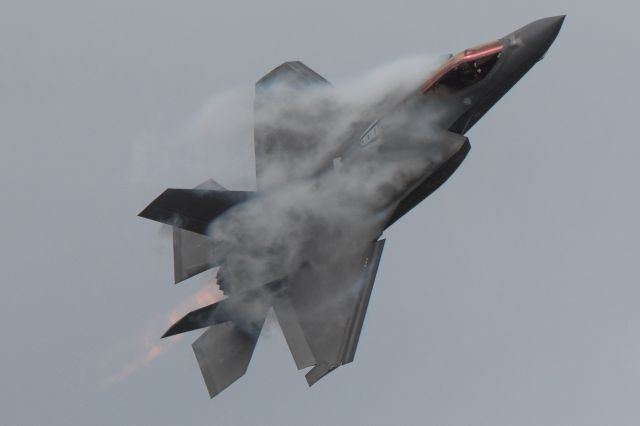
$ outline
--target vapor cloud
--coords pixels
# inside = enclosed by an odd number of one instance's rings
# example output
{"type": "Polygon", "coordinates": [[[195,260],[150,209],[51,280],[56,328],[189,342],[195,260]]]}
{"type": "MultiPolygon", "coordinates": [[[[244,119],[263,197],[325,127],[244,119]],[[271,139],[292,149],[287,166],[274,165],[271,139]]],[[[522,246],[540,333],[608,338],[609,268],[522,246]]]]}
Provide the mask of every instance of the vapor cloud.
{"type": "MultiPolygon", "coordinates": [[[[239,288],[251,288],[285,276],[293,276],[302,265],[336,271],[343,262],[359,258],[368,243],[376,238],[381,231],[388,203],[428,168],[429,164],[440,161],[446,148],[428,142],[428,136],[433,133],[429,117],[424,111],[401,108],[394,115],[387,112],[414,91],[440,63],[438,59],[419,57],[387,64],[363,76],[334,86],[318,86],[301,92],[284,80],[276,82],[256,96],[254,115],[256,144],[269,143],[269,150],[256,159],[259,177],[259,189],[267,195],[255,201],[237,207],[212,223],[209,233],[222,250],[224,281],[239,288]],[[382,136],[398,139],[398,149],[383,151],[376,145],[362,152],[358,159],[339,171],[333,170],[333,163],[348,147],[357,145],[363,132],[384,114],[380,127],[394,132],[382,136]]],[[[230,117],[226,110],[221,116],[200,115],[197,121],[200,130],[221,128],[218,120],[230,117]]]]}
{"type": "MultiPolygon", "coordinates": [[[[331,271],[330,279],[340,283],[352,280],[367,246],[381,233],[389,201],[445,154],[441,146],[430,144],[428,136],[433,133],[426,111],[386,113],[416,89],[443,60],[427,57],[414,57],[384,65],[364,75],[331,86],[317,87],[300,93],[283,80],[268,88],[254,101],[253,90],[233,89],[212,98],[190,121],[183,140],[172,144],[150,147],[139,143],[135,148],[136,167],[143,167],[141,175],[153,181],[161,176],[165,187],[177,187],[176,182],[185,182],[184,187],[191,187],[209,178],[215,179],[230,189],[251,189],[257,186],[265,196],[236,207],[211,224],[209,233],[216,243],[218,253],[224,261],[219,273],[225,284],[225,292],[231,293],[260,286],[277,279],[295,276],[302,266],[311,272],[306,279],[327,279],[325,271],[331,271]],[[382,116],[384,111],[385,119],[379,123],[384,136],[402,142],[394,149],[385,151],[373,145],[355,161],[346,161],[344,168],[334,169],[335,158],[349,146],[357,145],[363,131],[382,116]],[[252,159],[254,123],[256,134],[278,139],[265,158],[252,159]],[[246,177],[254,175],[256,159],[259,163],[259,186],[246,177]],[[172,182],[176,169],[193,178],[187,183],[184,177],[172,182]],[[148,162],[157,150],[162,151],[161,161],[148,162]],[[244,187],[237,188],[227,182],[244,182],[244,187]],[[151,173],[145,170],[151,163],[156,167],[151,173]],[[161,172],[166,167],[172,167],[170,174],[161,172]]],[[[149,364],[175,342],[177,338],[167,343],[147,343],[144,353],[109,378],[110,382],[122,380],[149,364]]],[[[205,299],[185,301],[168,316],[174,322],[191,309],[217,301],[220,295],[207,295],[205,299]]],[[[236,312],[251,319],[255,312],[236,312]]],[[[324,302],[333,304],[340,295],[334,298],[324,302]]]]}

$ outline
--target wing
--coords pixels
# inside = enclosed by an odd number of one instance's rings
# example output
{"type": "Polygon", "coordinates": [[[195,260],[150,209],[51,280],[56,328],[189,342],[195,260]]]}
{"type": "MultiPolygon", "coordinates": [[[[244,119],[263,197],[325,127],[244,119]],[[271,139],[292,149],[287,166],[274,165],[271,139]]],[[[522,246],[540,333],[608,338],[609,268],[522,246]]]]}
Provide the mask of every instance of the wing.
{"type": "Polygon", "coordinates": [[[360,262],[336,266],[336,270],[303,270],[285,290],[286,297],[280,297],[278,302],[274,303],[274,309],[293,356],[299,368],[314,366],[306,375],[309,386],[339,366],[353,361],[356,349],[384,245],[384,239],[369,244],[360,262]]]}
{"type": "Polygon", "coordinates": [[[328,81],[299,61],[283,63],[260,79],[255,86],[254,117],[254,135],[256,174],[259,191],[294,178],[303,177],[315,169],[330,166],[324,155],[318,159],[319,145],[322,141],[324,123],[318,121],[317,110],[314,103],[321,102],[321,89],[330,86],[328,81]],[[314,168],[309,162],[320,162],[314,168]],[[301,126],[300,123],[311,124],[301,126]]]}
{"type": "Polygon", "coordinates": [[[269,307],[273,308],[298,369],[314,366],[305,376],[310,386],[339,366],[353,361],[385,241],[381,240],[369,244],[361,258],[356,262],[347,261],[331,270],[315,270],[311,267],[303,268],[297,276],[283,281],[275,281],[258,288],[236,293],[221,301],[191,312],[178,321],[165,333],[164,337],[206,327],[211,328],[193,344],[211,398],[245,373],[269,307]]]}

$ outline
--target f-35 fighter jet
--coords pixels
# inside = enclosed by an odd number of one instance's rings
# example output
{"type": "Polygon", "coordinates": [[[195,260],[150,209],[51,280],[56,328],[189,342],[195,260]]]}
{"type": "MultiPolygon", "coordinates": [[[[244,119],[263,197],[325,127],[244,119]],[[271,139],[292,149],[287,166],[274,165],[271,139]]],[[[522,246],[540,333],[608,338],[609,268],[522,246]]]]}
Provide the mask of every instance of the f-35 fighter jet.
{"type": "Polygon", "coordinates": [[[382,232],[442,185],[460,165],[471,148],[465,133],[545,54],[561,28],[565,16],[540,19],[500,39],[464,51],[448,59],[402,99],[381,102],[354,115],[345,123],[346,112],[326,98],[316,103],[304,101],[318,95],[330,83],[300,62],[285,62],[256,83],[254,138],[257,182],[256,192],[227,190],[211,180],[193,189],[167,189],[138,215],[173,227],[175,282],[179,282],[213,267],[218,267],[217,281],[227,298],[187,314],[167,331],[163,337],[209,327],[192,345],[211,398],[245,373],[269,309],[273,309],[298,369],[313,367],[305,374],[310,386],[334,369],[353,360],[383,248],[382,232]]]}

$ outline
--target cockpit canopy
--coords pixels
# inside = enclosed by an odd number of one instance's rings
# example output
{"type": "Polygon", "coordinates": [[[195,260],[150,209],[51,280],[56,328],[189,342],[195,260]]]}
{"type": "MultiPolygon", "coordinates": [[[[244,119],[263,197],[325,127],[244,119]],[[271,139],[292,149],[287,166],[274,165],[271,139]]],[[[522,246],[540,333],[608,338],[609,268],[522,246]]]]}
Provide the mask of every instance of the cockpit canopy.
{"type": "Polygon", "coordinates": [[[497,62],[501,54],[503,47],[502,42],[496,41],[478,47],[466,50],[456,55],[443,64],[421,88],[422,93],[426,93],[432,89],[445,88],[450,92],[457,92],[473,85],[482,80],[491,70],[497,62]]]}
{"type": "Polygon", "coordinates": [[[443,86],[448,88],[453,92],[459,91],[476,83],[484,78],[494,66],[498,59],[499,53],[491,56],[472,61],[462,63],[451,70],[440,79],[434,86],[443,86]]]}

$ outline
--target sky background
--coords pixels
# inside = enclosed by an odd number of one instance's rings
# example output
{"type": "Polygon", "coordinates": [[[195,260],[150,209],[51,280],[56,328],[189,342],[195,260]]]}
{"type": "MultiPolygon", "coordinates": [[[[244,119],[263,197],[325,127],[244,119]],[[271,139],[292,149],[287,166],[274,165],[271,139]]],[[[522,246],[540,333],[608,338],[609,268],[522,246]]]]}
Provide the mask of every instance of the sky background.
{"type": "MultiPolygon", "coordinates": [[[[55,1],[3,0],[0,9],[0,182],[2,197],[0,260],[3,272],[0,320],[4,327],[0,356],[0,423],[4,425],[165,425],[188,424],[249,425],[637,425],[640,421],[640,291],[638,279],[640,148],[633,124],[638,120],[637,43],[638,5],[630,1],[589,2],[574,0],[449,2],[299,1],[55,1]],[[411,55],[453,52],[503,36],[532,20],[567,13],[563,30],[549,52],[468,134],[473,149],[457,173],[438,191],[386,232],[387,243],[354,363],[337,370],[310,388],[295,367],[280,331],[272,325],[260,339],[247,375],[210,401],[190,346],[198,331],[175,342],[158,340],[171,318],[207,301],[208,274],[174,287],[169,234],[135,215],[166,187],[191,187],[210,177],[235,190],[250,187],[252,142],[248,131],[235,135],[209,128],[207,145],[196,145],[188,135],[202,110],[224,116],[228,102],[243,102],[257,79],[284,60],[301,60],[331,81],[345,81],[381,64],[411,55]]],[[[228,117],[236,123],[251,117],[228,117]]]]}

